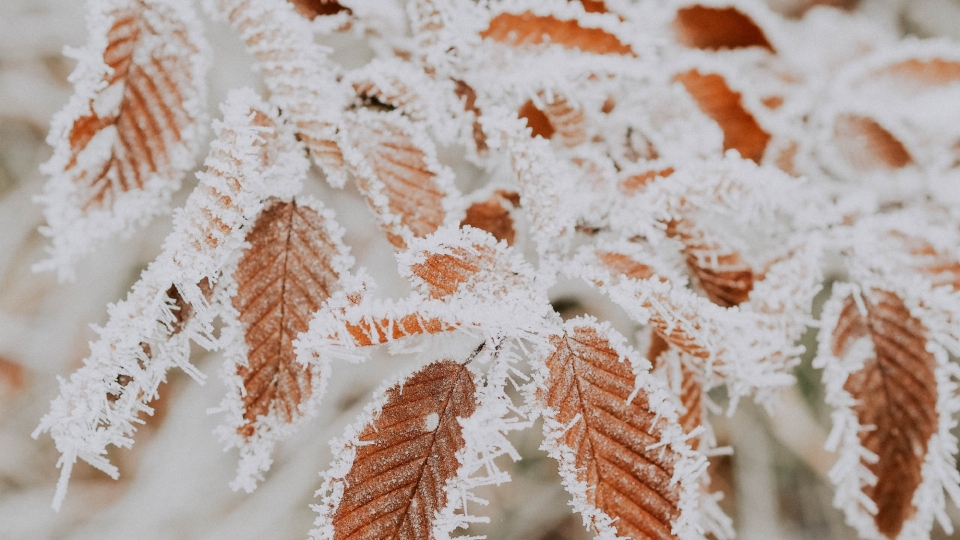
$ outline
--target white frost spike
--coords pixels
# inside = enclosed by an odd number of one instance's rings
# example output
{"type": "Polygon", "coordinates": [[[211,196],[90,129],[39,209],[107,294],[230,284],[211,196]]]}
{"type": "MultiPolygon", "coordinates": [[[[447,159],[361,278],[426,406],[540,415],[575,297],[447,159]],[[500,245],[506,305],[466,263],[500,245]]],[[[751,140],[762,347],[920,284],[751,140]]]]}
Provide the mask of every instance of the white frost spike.
{"type": "Polygon", "coordinates": [[[74,53],[79,62],[70,79],[76,89],[67,106],[53,118],[48,140],[55,153],[41,169],[51,177],[39,199],[46,207],[47,226],[41,231],[53,240],[49,259],[37,265],[38,270],[57,270],[60,280],[71,279],[73,262],[113,236],[127,236],[155,216],[167,212],[171,194],[179,189],[184,173],[193,166],[205,119],[207,48],[193,4],[185,0],[146,0],[134,3],[123,0],[89,0],[87,9],[88,43],[74,53]]]}
{"type": "Polygon", "coordinates": [[[176,213],[174,231],[167,237],[162,254],[146,269],[125,299],[108,308],[110,317],[81,368],[67,380],[61,380],[60,395],[52,402],[50,411],[41,421],[33,436],[49,431],[61,455],[61,478],[53,505],[58,509],[64,497],[72,465],[78,457],[115,477],[118,471],[105,458],[108,446],[130,447],[140,412],[152,413],[148,404],[157,394],[157,388],[170,368],[179,367],[199,381],[203,376],[188,362],[191,339],[207,348],[215,348],[212,324],[215,313],[209,307],[201,282],[210,285],[220,272],[220,267],[243,241],[239,231],[260,208],[262,176],[274,159],[288,167],[301,158],[291,135],[289,147],[285,150],[283,144],[268,144],[265,135],[281,135],[273,111],[248,89],[232,92],[223,107],[225,121],[217,126],[219,140],[214,142],[208,173],[201,176],[201,183],[188,200],[186,210],[176,213]],[[196,231],[218,231],[212,238],[196,231]],[[192,241],[193,237],[211,242],[192,241]],[[176,309],[184,310],[177,318],[176,309]]]}
{"type": "Polygon", "coordinates": [[[340,116],[348,102],[350,91],[347,86],[338,82],[336,66],[329,60],[329,50],[315,43],[310,23],[297,13],[292,3],[284,0],[206,0],[207,10],[226,16],[256,59],[270,93],[270,101],[283,112],[284,117],[289,118],[317,164],[322,169],[331,185],[342,187],[346,180],[342,154],[334,140],[340,116]]]}

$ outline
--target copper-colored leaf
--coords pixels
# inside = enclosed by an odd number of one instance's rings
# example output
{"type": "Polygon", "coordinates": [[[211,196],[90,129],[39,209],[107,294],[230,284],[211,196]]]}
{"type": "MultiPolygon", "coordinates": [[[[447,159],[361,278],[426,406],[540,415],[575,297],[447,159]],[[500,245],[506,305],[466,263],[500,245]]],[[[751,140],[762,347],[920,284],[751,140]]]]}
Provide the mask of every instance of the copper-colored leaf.
{"type": "MultiPolygon", "coordinates": [[[[703,383],[699,374],[685,364],[681,364],[679,371],[680,383],[680,390],[679,394],[680,408],[679,422],[684,432],[688,434],[703,424],[704,419],[703,400],[703,383]]],[[[661,356],[670,349],[671,345],[655,328],[650,334],[650,341],[647,354],[648,359],[656,369],[662,365],[661,356]]],[[[688,440],[693,449],[698,449],[700,442],[700,437],[694,437],[688,440]]]]}
{"type": "Polygon", "coordinates": [[[554,128],[546,114],[535,105],[532,100],[528,100],[521,107],[518,112],[518,117],[527,121],[527,125],[531,130],[531,136],[535,137],[539,136],[548,139],[552,138],[555,132],[554,128]]]}
{"type": "Polygon", "coordinates": [[[696,4],[678,9],[673,25],[674,34],[678,42],[689,47],[712,50],[731,49],[756,46],[775,52],[763,31],[750,17],[734,7],[713,7],[696,4]]]}
{"type": "Polygon", "coordinates": [[[193,153],[189,140],[198,120],[196,107],[186,103],[201,96],[202,81],[195,80],[194,55],[201,53],[177,10],[160,2],[135,3],[111,12],[113,22],[106,36],[107,45],[102,57],[110,70],[103,78],[104,89],[90,101],[86,113],[76,119],[67,134],[70,157],[63,171],[76,181],[78,201],[83,209],[110,208],[121,193],[145,189],[148,182],[178,183],[185,167],[184,158],[193,153]],[[102,147],[93,151],[99,156],[95,163],[80,158],[95,138],[109,144],[107,153],[102,147]]]}
{"type": "Polygon", "coordinates": [[[924,60],[913,58],[886,67],[873,73],[864,80],[872,83],[883,82],[890,82],[898,85],[907,90],[916,92],[925,89],[953,84],[960,82],[960,62],[935,58],[924,60]]]}
{"type": "Polygon", "coordinates": [[[683,251],[690,273],[705,295],[713,302],[724,307],[736,306],[748,299],[754,283],[754,274],[752,269],[743,259],[738,251],[725,247],[700,228],[685,220],[668,226],[668,231],[680,239],[684,246],[683,251]]]}
{"type": "Polygon", "coordinates": [[[467,225],[487,231],[498,240],[505,240],[509,245],[513,245],[516,233],[514,226],[514,221],[506,205],[510,202],[499,193],[495,193],[491,197],[484,201],[474,203],[467,208],[465,217],[461,222],[461,226],[467,225]]]}
{"type": "Polygon", "coordinates": [[[362,431],[351,468],[343,480],[343,494],[332,518],[333,540],[379,540],[383,539],[430,540],[434,515],[446,505],[445,482],[456,475],[459,465],[456,454],[465,444],[458,418],[470,417],[477,408],[476,387],[473,376],[466,366],[450,360],[442,360],[424,367],[408,379],[387,391],[385,403],[377,416],[362,431]]]}
{"type": "Polygon", "coordinates": [[[903,143],[873,119],[858,115],[846,114],[837,118],[834,127],[834,141],[841,156],[856,170],[867,172],[871,171],[900,169],[914,162],[903,143]]]}
{"type": "Polygon", "coordinates": [[[472,135],[478,152],[483,152],[487,150],[486,136],[483,131],[481,124],[478,120],[482,113],[476,104],[476,100],[477,96],[475,90],[464,81],[455,79],[455,93],[459,99],[463,100],[465,110],[474,114],[475,119],[472,125],[472,135]]]}
{"type": "Polygon", "coordinates": [[[445,219],[444,200],[453,186],[448,186],[449,178],[439,178],[446,172],[436,160],[435,150],[424,135],[416,137],[411,124],[397,115],[369,113],[355,117],[348,123],[346,137],[350,146],[362,153],[363,161],[352,163],[359,187],[376,213],[391,243],[402,250],[412,238],[425,236],[437,230],[445,219]]]}
{"type": "Polygon", "coordinates": [[[922,480],[922,470],[930,438],[938,429],[936,359],[926,348],[927,331],[923,324],[913,316],[897,295],[886,290],[872,289],[864,293],[865,318],[852,297],[846,299],[832,335],[832,353],[839,358],[845,355],[857,339],[866,338],[873,343],[873,353],[860,370],[851,374],[844,384],[844,389],[858,401],[852,407],[861,426],[872,426],[872,429],[861,431],[859,437],[862,446],[878,456],[876,462],[862,458],[861,463],[877,477],[876,485],[865,485],[862,492],[877,505],[878,511],[874,518],[878,530],[889,538],[896,538],[905,523],[917,511],[912,502],[913,495],[922,480]]]}
{"type": "Polygon", "coordinates": [[[316,17],[334,15],[341,12],[352,13],[350,8],[343,6],[335,0],[290,0],[300,14],[311,20],[315,19],[316,17]]]}
{"type": "Polygon", "coordinates": [[[514,287],[524,288],[528,285],[522,282],[527,276],[518,275],[506,253],[494,243],[486,233],[479,233],[483,236],[466,237],[465,243],[452,243],[443,246],[437,251],[428,251],[423,254],[423,259],[410,265],[410,273],[418,280],[431,298],[439,299],[448,297],[462,290],[469,290],[481,283],[492,284],[504,291],[514,287]]]}
{"type": "Polygon", "coordinates": [[[667,167],[659,170],[651,170],[629,176],[619,183],[620,191],[627,195],[635,194],[642,191],[645,186],[650,182],[658,178],[664,178],[669,176],[675,172],[674,167],[667,167]]]}
{"type": "Polygon", "coordinates": [[[634,54],[630,46],[621,42],[619,38],[599,28],[581,27],[577,20],[562,20],[548,15],[540,16],[528,11],[520,14],[502,13],[494,17],[487,28],[480,33],[480,37],[519,47],[532,45],[555,44],[570,49],[577,49],[589,53],[630,55],[634,54]]]}
{"type": "Polygon", "coordinates": [[[674,76],[682,84],[697,103],[700,109],[719,125],[724,134],[724,150],[735,149],[745,158],[759,162],[771,137],[757,122],[753,115],[744,108],[741,94],[732,90],[722,76],[717,74],[703,74],[696,70],[691,70],[674,76]]]}
{"type": "Polygon", "coordinates": [[[904,234],[897,231],[891,231],[890,236],[902,243],[903,249],[909,253],[912,258],[910,266],[926,276],[934,287],[948,285],[955,291],[960,290],[960,261],[940,251],[927,241],[921,238],[904,234]]]}
{"type": "Polygon", "coordinates": [[[596,255],[602,264],[615,273],[630,278],[640,280],[651,278],[656,273],[654,268],[650,266],[637,261],[625,254],[607,251],[597,251],[596,255]]]}
{"type": "Polygon", "coordinates": [[[454,330],[456,326],[437,318],[425,318],[416,313],[394,318],[382,318],[375,321],[363,319],[356,323],[345,323],[344,327],[353,339],[354,344],[361,347],[377,345],[402,338],[427,334],[434,334],[454,330]]]}
{"type": "Polygon", "coordinates": [[[582,324],[551,340],[556,349],[546,361],[549,375],[543,395],[546,405],[556,416],[556,421],[567,429],[559,437],[559,442],[573,451],[577,480],[587,483],[586,502],[609,516],[618,535],[631,538],[675,538],[671,531],[673,522],[679,517],[680,483],[671,483],[678,456],[667,447],[649,448],[659,443],[667,421],[654,413],[644,392],[635,393],[636,376],[628,362],[623,361],[605,336],[595,326],[582,324]]]}
{"type": "Polygon", "coordinates": [[[554,92],[550,96],[541,91],[539,96],[544,105],[542,111],[531,101],[527,101],[521,108],[518,115],[526,119],[533,132],[533,136],[540,136],[549,139],[557,135],[564,146],[571,147],[577,146],[586,140],[586,122],[582,108],[575,106],[562,94],[554,92]]]}
{"type": "MultiPolygon", "coordinates": [[[[591,13],[604,13],[608,12],[604,0],[579,0],[583,7],[586,12],[591,13]]],[[[572,1],[577,1],[575,0],[569,0],[572,1]]]]}
{"type": "Polygon", "coordinates": [[[245,392],[243,400],[245,424],[237,431],[248,438],[255,432],[254,423],[258,417],[271,414],[288,423],[298,417],[298,406],[312,394],[314,381],[310,370],[297,363],[293,343],[299,333],[307,330],[311,316],[330,295],[340,287],[334,260],[343,248],[330,238],[327,219],[312,208],[292,202],[276,202],[265,208],[246,238],[250,246],[241,259],[235,274],[238,290],[232,301],[238,312],[248,350],[248,365],[238,365],[237,372],[242,379],[245,392]]]}

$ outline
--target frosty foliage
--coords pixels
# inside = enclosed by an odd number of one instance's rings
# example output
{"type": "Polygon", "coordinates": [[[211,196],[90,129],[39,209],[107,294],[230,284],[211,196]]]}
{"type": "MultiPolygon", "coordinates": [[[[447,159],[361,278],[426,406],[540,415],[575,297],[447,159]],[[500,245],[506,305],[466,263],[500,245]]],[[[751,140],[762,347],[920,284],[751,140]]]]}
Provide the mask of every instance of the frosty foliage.
{"type": "MultiPolygon", "coordinates": [[[[793,386],[806,328],[819,325],[818,358],[834,423],[828,447],[840,455],[829,476],[836,486],[835,504],[863,538],[925,538],[936,520],[949,532],[946,495],[960,503],[960,474],[956,469],[960,334],[960,46],[947,40],[899,40],[866,14],[820,6],[802,18],[788,18],[755,1],[491,0],[329,1],[205,0],[206,11],[228,22],[254,61],[268,94],[234,89],[224,101],[198,184],[173,216],[173,232],[124,300],[109,307],[109,321],[34,433],[50,432],[62,457],[54,507],[61,504],[78,458],[116,478],[120,471],[106,459],[110,446],[127,447],[171,367],[203,379],[189,359],[191,342],[223,353],[220,439],[240,453],[234,489],[250,492],[269,472],[275,448],[298,430],[310,429],[338,364],[417,354],[416,367],[381,384],[359,418],[331,443],[334,459],[322,476],[313,539],[449,538],[485,520],[481,488],[510,481],[504,459],[521,460],[511,435],[543,419],[543,449],[556,462],[573,509],[596,538],[731,538],[734,532],[707,474],[708,457],[722,453],[709,420],[751,399],[775,411],[782,391],[793,386]],[[310,158],[333,190],[352,182],[384,238],[404,290],[378,291],[370,270],[356,267],[346,234],[356,216],[314,195],[310,158]],[[553,295],[566,280],[606,295],[638,337],[631,340],[592,314],[570,317],[553,295]],[[350,43],[365,42],[374,59],[338,65],[338,51],[317,43],[350,43]],[[827,274],[834,288],[818,322],[812,308],[827,274]]],[[[164,210],[202,133],[206,48],[190,2],[98,0],[88,4],[90,41],[79,55],[74,97],[52,124],[46,211],[53,258],[44,265],[68,277],[72,263],[97,244],[164,210]]]]}

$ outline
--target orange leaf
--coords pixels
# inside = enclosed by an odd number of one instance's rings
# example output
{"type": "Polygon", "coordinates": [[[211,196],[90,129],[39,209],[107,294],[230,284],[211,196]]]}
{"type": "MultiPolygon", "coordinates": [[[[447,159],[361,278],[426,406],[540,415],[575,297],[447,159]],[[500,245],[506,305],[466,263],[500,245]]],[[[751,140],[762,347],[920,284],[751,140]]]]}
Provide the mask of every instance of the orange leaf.
{"type": "MultiPolygon", "coordinates": [[[[516,233],[514,226],[514,221],[506,205],[511,202],[498,192],[484,201],[474,203],[467,208],[465,217],[461,222],[461,226],[467,225],[487,231],[498,240],[505,240],[509,245],[513,245],[516,233]]],[[[513,195],[517,195],[517,203],[520,197],[514,192],[513,195]]]]}
{"type": "Polygon", "coordinates": [[[465,112],[466,111],[474,114],[474,121],[472,125],[472,133],[477,152],[485,152],[488,148],[486,140],[486,136],[480,123],[478,120],[482,113],[476,104],[476,100],[477,96],[475,90],[464,81],[455,79],[455,93],[459,99],[463,100],[465,112]]]}
{"type": "Polygon", "coordinates": [[[923,324],[913,316],[897,294],[879,289],[870,289],[863,294],[866,317],[861,313],[852,296],[843,301],[837,324],[829,336],[832,355],[841,359],[850,354],[855,342],[866,338],[872,346],[872,353],[859,370],[850,374],[842,386],[856,401],[851,407],[860,425],[873,427],[859,432],[860,444],[879,458],[875,461],[861,458],[861,464],[876,476],[876,484],[861,485],[863,493],[877,505],[878,511],[873,518],[878,531],[888,538],[896,538],[905,524],[918,511],[911,500],[923,480],[922,473],[930,439],[938,430],[936,359],[927,349],[927,331],[923,324]]]}
{"type": "Polygon", "coordinates": [[[104,89],[89,101],[87,112],[75,120],[67,135],[70,157],[64,169],[78,185],[78,201],[83,210],[111,207],[122,193],[144,189],[148,182],[162,181],[177,186],[185,168],[190,165],[183,160],[193,153],[191,137],[200,112],[187,102],[202,95],[202,81],[195,80],[196,70],[192,57],[200,54],[199,44],[193,42],[181,13],[161,3],[133,4],[112,12],[113,23],[107,33],[103,62],[112,70],[103,77],[104,89]],[[95,163],[80,165],[81,155],[97,136],[111,138],[110,150],[95,163]],[[112,107],[100,103],[111,98],[108,94],[116,94],[120,101],[112,107]]]}
{"type": "Polygon", "coordinates": [[[481,37],[517,47],[522,47],[531,45],[556,44],[568,49],[578,49],[586,53],[606,54],[634,55],[630,46],[621,42],[618,37],[602,29],[583,27],[575,20],[561,20],[551,16],[540,16],[528,11],[520,14],[502,13],[493,18],[486,29],[479,33],[481,37]]]}
{"type": "Polygon", "coordinates": [[[838,117],[834,125],[834,140],[839,153],[855,170],[864,172],[899,169],[911,164],[913,160],[903,143],[873,119],[858,115],[846,114],[838,117]]]}
{"type": "Polygon", "coordinates": [[[634,538],[677,538],[672,533],[673,524],[680,516],[681,483],[671,481],[680,456],[670,446],[650,448],[660,443],[669,422],[653,411],[647,393],[637,390],[637,377],[628,361],[622,358],[597,326],[581,322],[569,326],[566,333],[550,340],[555,349],[546,361],[548,376],[541,396],[560,431],[553,434],[560,446],[569,449],[568,459],[574,459],[565,470],[575,470],[576,481],[586,483],[585,503],[599,510],[613,521],[611,525],[619,536],[634,538]]]}
{"type": "Polygon", "coordinates": [[[405,381],[386,391],[384,404],[357,437],[356,452],[348,473],[342,478],[343,491],[331,518],[334,540],[431,539],[433,517],[446,505],[445,483],[456,476],[459,465],[457,453],[466,445],[458,418],[470,417],[478,407],[474,377],[466,366],[451,360],[441,360],[422,368],[405,381]]]}
{"type": "Polygon", "coordinates": [[[242,399],[244,423],[238,428],[238,433],[248,438],[256,434],[258,418],[266,416],[288,423],[299,417],[299,406],[313,393],[316,382],[310,369],[297,363],[293,343],[299,333],[307,330],[312,315],[331,294],[340,288],[337,257],[343,257],[344,248],[330,233],[328,218],[312,208],[292,202],[275,201],[262,212],[247,237],[250,246],[242,256],[234,276],[237,283],[237,293],[232,302],[242,326],[247,347],[247,363],[237,365],[237,375],[242,378],[244,391],[242,399]]]}
{"type": "Polygon", "coordinates": [[[752,269],[742,258],[739,252],[723,245],[709,236],[706,232],[685,220],[668,226],[668,231],[681,240],[688,269],[706,296],[713,302],[724,307],[736,306],[748,299],[754,283],[754,275],[752,269]]]}
{"type": "Polygon", "coordinates": [[[349,15],[353,11],[334,0],[289,0],[295,7],[300,14],[310,20],[314,19],[321,16],[328,16],[337,14],[341,12],[345,12],[349,15]]]}
{"type": "Polygon", "coordinates": [[[719,125],[724,134],[724,150],[735,149],[740,152],[741,156],[759,163],[771,137],[757,122],[752,114],[744,108],[741,94],[732,90],[722,76],[717,74],[702,74],[695,69],[677,75],[673,78],[682,84],[697,103],[700,109],[719,125]]]}
{"type": "Polygon", "coordinates": [[[673,30],[677,41],[686,46],[695,48],[712,50],[741,48],[754,46],[765,48],[771,52],[775,52],[761,28],[747,15],[733,7],[712,7],[696,4],[679,9],[673,23],[673,30]]]}
{"type": "Polygon", "coordinates": [[[350,159],[359,188],[376,214],[391,243],[398,249],[404,249],[412,238],[421,238],[435,231],[442,225],[447,214],[443,203],[453,190],[449,171],[441,166],[437,160],[432,142],[423,134],[414,132],[413,125],[398,115],[360,111],[364,113],[348,119],[345,137],[349,145],[361,154],[350,159]]]}
{"type": "Polygon", "coordinates": [[[520,109],[518,116],[527,120],[533,136],[541,136],[549,140],[557,133],[564,146],[571,147],[577,146],[586,140],[586,120],[582,109],[570,103],[564,95],[556,92],[549,96],[544,91],[537,93],[544,104],[542,111],[531,101],[527,101],[520,109]]]}

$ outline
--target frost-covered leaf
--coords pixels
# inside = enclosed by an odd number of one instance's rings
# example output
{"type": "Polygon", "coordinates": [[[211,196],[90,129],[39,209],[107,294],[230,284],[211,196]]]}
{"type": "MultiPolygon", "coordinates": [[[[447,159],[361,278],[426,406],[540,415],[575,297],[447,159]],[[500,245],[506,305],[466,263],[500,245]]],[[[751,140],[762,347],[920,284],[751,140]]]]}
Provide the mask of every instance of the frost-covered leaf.
{"type": "Polygon", "coordinates": [[[78,457],[115,477],[118,472],[105,458],[109,446],[129,447],[141,412],[151,413],[149,405],[170,368],[181,367],[197,380],[203,377],[189,362],[190,340],[214,349],[212,320],[216,314],[210,306],[210,283],[218,277],[222,267],[243,242],[243,232],[261,207],[265,179],[275,181],[272,191],[298,181],[307,167],[291,134],[281,129],[273,110],[248,89],[231,92],[223,106],[224,120],[214,126],[218,137],[212,144],[206,172],[198,174],[201,182],[187,200],[184,210],[175,215],[174,230],[166,239],[163,252],[148,266],[125,300],[109,307],[110,317],[81,368],[61,384],[60,393],[34,433],[49,431],[62,455],[58,464],[63,470],[54,503],[57,507],[62,502],[73,465],[78,457]]]}
{"type": "Polygon", "coordinates": [[[452,172],[437,161],[435,146],[423,131],[396,113],[378,113],[362,110],[348,117],[343,135],[347,160],[358,182],[358,186],[376,215],[390,242],[398,249],[403,249],[415,238],[421,238],[437,230],[447,220],[453,205],[458,203],[459,196],[452,180],[452,172]]]}
{"type": "Polygon", "coordinates": [[[343,12],[350,14],[352,11],[335,0],[289,0],[296,8],[297,12],[308,19],[312,20],[318,17],[335,15],[343,12]]]}
{"type": "Polygon", "coordinates": [[[520,13],[503,12],[492,18],[487,28],[480,32],[480,37],[518,47],[525,47],[551,44],[588,53],[603,54],[634,55],[632,48],[615,35],[601,28],[594,28],[583,26],[576,20],[565,20],[549,15],[538,15],[530,11],[520,13]]]}
{"type": "Polygon", "coordinates": [[[928,535],[934,516],[943,515],[943,488],[955,495],[959,493],[953,455],[956,451],[956,439],[948,432],[953,423],[948,417],[956,410],[956,370],[948,368],[946,352],[932,341],[924,323],[914,315],[897,292],[875,287],[859,290],[848,285],[838,284],[824,311],[817,365],[825,367],[824,378],[828,393],[826,401],[834,407],[834,431],[828,444],[842,455],[830,475],[838,488],[835,504],[846,512],[848,521],[867,538],[910,538],[928,535]]]}
{"type": "Polygon", "coordinates": [[[741,156],[759,163],[771,138],[770,134],[761,127],[751,112],[744,108],[742,94],[731,89],[722,75],[714,73],[702,73],[695,69],[676,75],[675,79],[682,84],[697,103],[702,111],[719,125],[724,134],[723,150],[736,149],[741,156]]]}
{"type": "Polygon", "coordinates": [[[237,341],[229,347],[224,372],[232,391],[223,405],[231,414],[222,438],[241,449],[240,472],[235,486],[251,491],[256,477],[270,465],[269,453],[274,442],[305,415],[320,398],[329,373],[329,363],[321,360],[305,365],[298,363],[293,343],[300,333],[306,331],[313,314],[341,287],[340,280],[354,262],[340,239],[342,232],[331,213],[316,202],[273,200],[261,213],[246,236],[247,247],[229,279],[234,283],[226,291],[233,309],[225,309],[226,328],[223,340],[237,341]]]}
{"type": "Polygon", "coordinates": [[[726,307],[738,305],[748,298],[753,287],[754,277],[752,268],[745,262],[739,252],[724,245],[694,224],[686,220],[668,225],[668,230],[680,239],[684,246],[683,251],[687,265],[695,282],[709,299],[719,305],[726,307]]]}
{"type": "Polygon", "coordinates": [[[89,44],[77,54],[80,61],[72,77],[76,92],[67,106],[54,118],[48,139],[55,153],[42,169],[51,176],[43,196],[49,236],[53,238],[52,259],[42,267],[58,269],[61,279],[70,275],[72,263],[99,243],[121,233],[129,235],[133,228],[166,211],[171,194],[178,190],[184,173],[192,167],[202,129],[206,93],[205,78],[207,46],[198,26],[198,17],[190,2],[179,0],[153,0],[133,3],[103,0],[89,3],[89,44]]]}
{"type": "Polygon", "coordinates": [[[332,185],[342,186],[346,179],[343,156],[335,137],[340,116],[348,101],[349,89],[338,81],[336,68],[328,58],[328,51],[315,43],[308,21],[298,14],[294,5],[286,0],[212,0],[209,5],[228,18],[256,59],[270,93],[270,99],[296,127],[297,134],[305,144],[316,163],[324,172],[332,185]]]}
{"type": "Polygon", "coordinates": [[[471,417],[478,408],[477,390],[478,382],[467,366],[451,360],[441,360],[425,366],[408,378],[380,393],[355,426],[351,427],[335,455],[338,459],[327,474],[324,487],[327,494],[313,533],[314,538],[335,539],[431,539],[436,514],[447,505],[446,484],[456,477],[460,463],[459,454],[465,443],[461,419],[471,417]]]}
{"type": "Polygon", "coordinates": [[[837,150],[853,169],[863,172],[900,169],[912,163],[913,159],[902,142],[872,118],[845,113],[837,118],[834,125],[834,139],[837,150]]]}
{"type": "Polygon", "coordinates": [[[497,239],[506,241],[508,245],[513,245],[516,237],[515,223],[509,208],[519,206],[520,199],[518,193],[498,190],[485,200],[476,202],[467,207],[465,217],[461,222],[461,226],[470,226],[487,231],[497,239]]]}
{"type": "Polygon", "coordinates": [[[538,93],[538,103],[531,101],[526,102],[519,112],[519,117],[527,119],[528,125],[532,130],[532,136],[541,136],[550,140],[555,134],[564,146],[573,147],[583,143],[586,139],[586,120],[582,108],[571,102],[564,94],[557,92],[546,93],[542,91],[538,93]]]}
{"type": "Polygon", "coordinates": [[[689,47],[711,50],[733,49],[748,47],[760,47],[775,52],[763,31],[752,18],[733,6],[718,7],[700,4],[693,4],[678,9],[673,24],[673,31],[678,42],[689,47]]]}
{"type": "Polygon", "coordinates": [[[649,365],[636,360],[636,353],[623,347],[621,338],[594,321],[574,319],[565,324],[565,333],[550,340],[555,349],[544,362],[543,389],[538,393],[544,407],[545,448],[559,463],[564,484],[574,497],[574,507],[584,515],[585,523],[603,538],[623,537],[636,538],[686,538],[695,536],[696,500],[704,460],[687,447],[675,413],[666,401],[665,391],[648,373],[649,365]]]}

